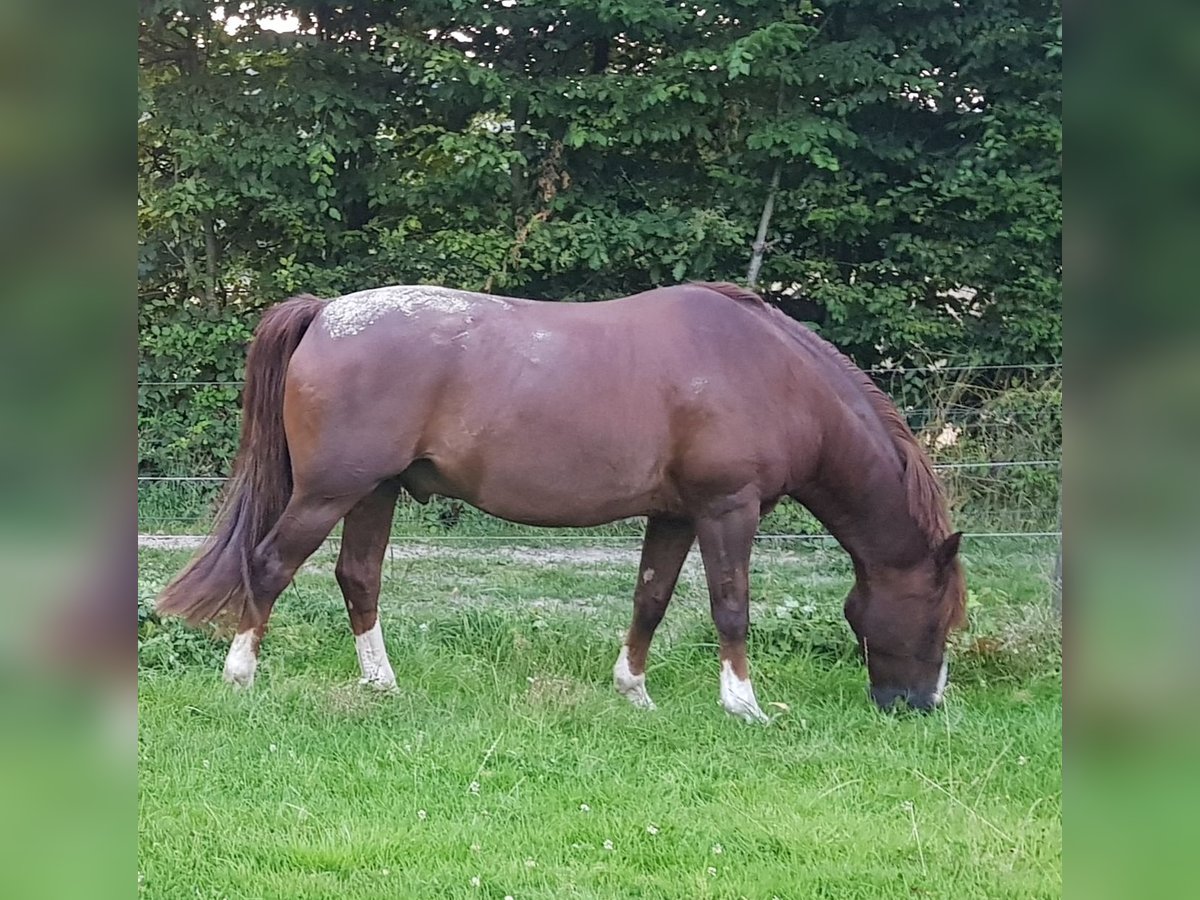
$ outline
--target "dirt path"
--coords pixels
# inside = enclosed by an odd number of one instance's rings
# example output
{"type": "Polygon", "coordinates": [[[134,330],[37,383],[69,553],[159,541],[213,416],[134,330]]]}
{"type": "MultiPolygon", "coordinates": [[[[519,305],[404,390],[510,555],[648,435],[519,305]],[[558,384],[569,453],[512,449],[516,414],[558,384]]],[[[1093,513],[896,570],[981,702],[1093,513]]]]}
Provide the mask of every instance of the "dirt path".
{"type": "MultiPolygon", "coordinates": [[[[591,545],[548,547],[530,546],[540,541],[555,542],[555,538],[529,539],[529,544],[511,541],[455,539],[455,545],[418,538],[395,542],[389,545],[389,557],[393,560],[478,558],[483,551],[490,557],[528,564],[611,564],[636,565],[640,558],[640,537],[631,537],[620,545],[607,547],[591,545]]],[[[179,550],[193,550],[199,548],[205,538],[194,535],[160,535],[138,534],[138,549],[179,550]]],[[[798,558],[797,551],[759,544],[755,549],[756,554],[768,553],[775,559],[798,558]]],[[[698,562],[698,551],[693,546],[688,563],[692,566],[698,562]]],[[[319,552],[330,550],[328,541],[319,552]]],[[[809,552],[822,544],[806,547],[809,552]]]]}

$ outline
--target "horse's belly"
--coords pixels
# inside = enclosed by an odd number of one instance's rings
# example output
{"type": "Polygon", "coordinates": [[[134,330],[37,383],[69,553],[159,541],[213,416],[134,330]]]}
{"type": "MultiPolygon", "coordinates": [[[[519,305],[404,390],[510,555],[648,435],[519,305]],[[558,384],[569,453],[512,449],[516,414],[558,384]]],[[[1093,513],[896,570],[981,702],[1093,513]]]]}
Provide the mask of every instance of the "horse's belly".
{"type": "Polygon", "coordinates": [[[539,526],[582,527],[597,525],[632,516],[669,511],[670,503],[667,493],[649,473],[617,472],[610,468],[578,467],[559,461],[535,457],[509,463],[492,461],[481,470],[473,467],[469,460],[426,461],[415,465],[405,474],[404,483],[420,501],[434,494],[460,499],[490,514],[510,521],[539,526]]]}

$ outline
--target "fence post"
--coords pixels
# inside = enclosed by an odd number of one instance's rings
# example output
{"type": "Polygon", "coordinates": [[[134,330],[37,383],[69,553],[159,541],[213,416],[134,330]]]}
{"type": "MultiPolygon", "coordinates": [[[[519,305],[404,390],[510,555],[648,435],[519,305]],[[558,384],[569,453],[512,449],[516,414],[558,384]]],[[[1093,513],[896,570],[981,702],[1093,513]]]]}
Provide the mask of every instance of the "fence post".
{"type": "Polygon", "coordinates": [[[1053,580],[1053,603],[1055,611],[1061,616],[1062,610],[1062,570],[1063,548],[1062,505],[1060,496],[1058,515],[1058,543],[1053,580]]]}

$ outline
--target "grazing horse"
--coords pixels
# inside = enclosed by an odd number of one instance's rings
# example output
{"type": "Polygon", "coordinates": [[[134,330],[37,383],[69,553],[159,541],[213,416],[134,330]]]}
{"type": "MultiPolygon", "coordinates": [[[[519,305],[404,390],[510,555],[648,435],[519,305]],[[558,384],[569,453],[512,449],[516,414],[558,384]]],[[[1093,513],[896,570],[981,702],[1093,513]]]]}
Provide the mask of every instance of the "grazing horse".
{"type": "Polygon", "coordinates": [[[345,523],[335,575],[345,598],[365,684],[395,686],[377,615],[382,563],[400,490],[424,503],[434,494],[460,499],[502,519],[539,526],[589,526],[638,515],[648,519],[634,599],[634,617],[612,672],[616,689],[638,707],[654,707],[644,683],[648,649],[694,540],[699,542],[719,644],[719,699],[726,711],[750,721],[765,721],[751,685],[746,652],[750,554],[759,519],[786,495],[805,505],[850,553],[856,577],[844,609],[867,663],[871,697],[883,708],[900,699],[921,710],[938,705],[946,684],[946,637],[964,619],[965,583],[957,556],[961,533],[951,533],[941,489],[921,448],[888,398],[836,348],[750,292],[729,284],[687,284],[602,303],[546,303],[424,286],[382,287],[326,301],[302,295],[265,312],[248,354],[240,447],[211,537],[160,596],[159,610],[197,623],[232,615],[238,622],[223,676],[241,687],[253,681],[262,636],[277,597],[340,519],[345,523]]]}

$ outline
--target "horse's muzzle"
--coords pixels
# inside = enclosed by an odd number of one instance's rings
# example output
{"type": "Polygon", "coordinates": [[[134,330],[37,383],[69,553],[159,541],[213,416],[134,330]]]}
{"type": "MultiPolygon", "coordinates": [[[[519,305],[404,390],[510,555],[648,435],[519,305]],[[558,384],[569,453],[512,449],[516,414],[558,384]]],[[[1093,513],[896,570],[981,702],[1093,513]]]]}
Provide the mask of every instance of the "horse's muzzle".
{"type": "Polygon", "coordinates": [[[934,691],[923,692],[919,691],[912,691],[901,688],[882,688],[870,687],[870,694],[872,699],[879,708],[884,711],[892,710],[896,705],[898,701],[902,701],[912,709],[922,712],[929,712],[936,708],[939,699],[934,691]]]}

